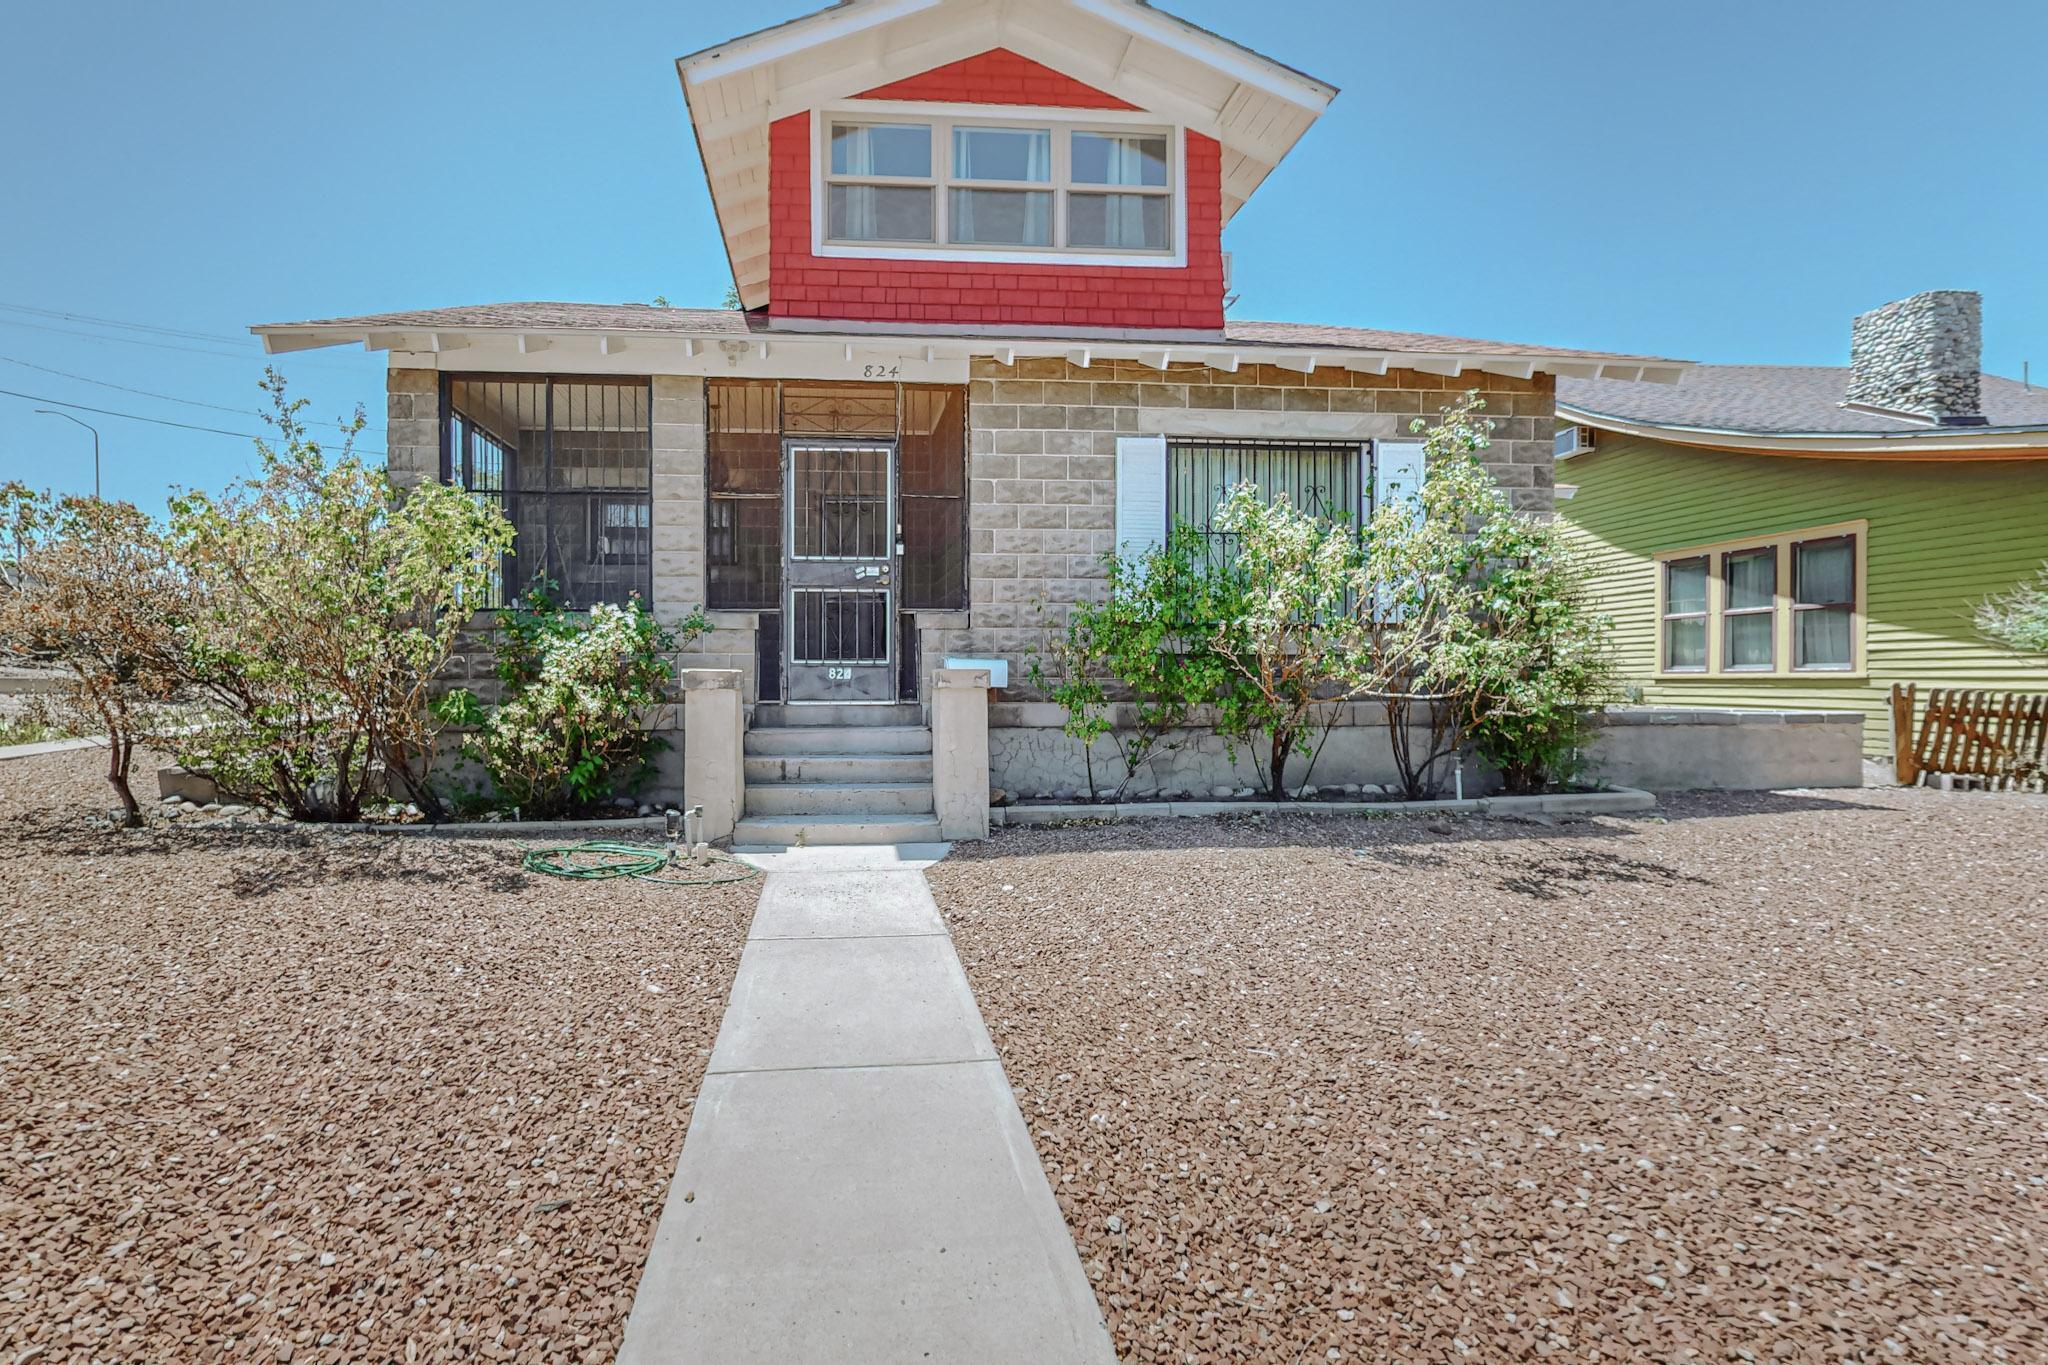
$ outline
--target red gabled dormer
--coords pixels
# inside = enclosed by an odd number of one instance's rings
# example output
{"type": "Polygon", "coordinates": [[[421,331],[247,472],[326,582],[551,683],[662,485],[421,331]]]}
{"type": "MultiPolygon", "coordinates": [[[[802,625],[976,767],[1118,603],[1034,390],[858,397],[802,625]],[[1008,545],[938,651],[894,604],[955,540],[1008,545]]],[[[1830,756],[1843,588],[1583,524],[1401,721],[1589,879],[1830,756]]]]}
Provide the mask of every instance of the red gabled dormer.
{"type": "Polygon", "coordinates": [[[797,329],[809,322],[1132,331],[1221,329],[1226,281],[1220,232],[1228,219],[1335,93],[1331,88],[1132,0],[858,0],[680,61],[681,74],[743,303],[797,329]]]}

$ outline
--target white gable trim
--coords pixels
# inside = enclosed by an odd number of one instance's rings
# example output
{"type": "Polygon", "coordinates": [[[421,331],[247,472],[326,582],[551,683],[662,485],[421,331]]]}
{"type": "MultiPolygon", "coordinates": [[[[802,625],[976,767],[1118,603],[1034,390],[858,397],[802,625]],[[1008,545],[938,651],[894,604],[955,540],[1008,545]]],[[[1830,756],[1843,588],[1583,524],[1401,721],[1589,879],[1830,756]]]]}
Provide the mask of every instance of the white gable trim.
{"type": "Polygon", "coordinates": [[[768,127],[775,120],[813,111],[991,49],[1007,49],[1135,106],[1146,115],[1212,137],[1222,146],[1222,215],[1225,223],[1309,128],[1336,89],[1134,0],[854,0],[849,3],[678,60],[678,71],[735,280],[748,308],[768,302],[768,127]]]}

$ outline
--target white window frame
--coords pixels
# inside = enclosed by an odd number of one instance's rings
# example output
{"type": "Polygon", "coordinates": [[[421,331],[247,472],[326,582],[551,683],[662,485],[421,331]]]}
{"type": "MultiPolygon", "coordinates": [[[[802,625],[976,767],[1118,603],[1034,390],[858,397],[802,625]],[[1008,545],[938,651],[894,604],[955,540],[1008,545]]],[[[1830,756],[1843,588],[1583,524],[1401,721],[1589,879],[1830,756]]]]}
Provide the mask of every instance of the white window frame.
{"type": "Polygon", "coordinates": [[[1185,130],[1141,111],[1059,110],[1005,106],[862,100],[856,104],[812,111],[812,253],[823,258],[902,260],[969,260],[988,263],[1177,268],[1187,265],[1185,130]],[[931,187],[936,241],[929,243],[867,243],[831,240],[826,234],[827,186],[834,183],[931,187]],[[1053,195],[1053,244],[1044,248],[949,243],[951,189],[1035,190],[1053,195]],[[1169,198],[1168,250],[1156,251],[1067,247],[1068,201],[1070,193],[1149,194],[1169,198]],[[933,174],[929,179],[886,177],[834,177],[830,171],[830,132],[834,124],[923,124],[932,128],[933,174]],[[1052,133],[1052,176],[1048,182],[962,181],[952,177],[953,131],[957,126],[1047,129],[1052,133]],[[1071,138],[1076,131],[1120,135],[1147,134],[1166,138],[1168,163],[1166,188],[1080,185],[1071,182],[1071,138]]]}
{"type": "Polygon", "coordinates": [[[1803,679],[1867,679],[1869,666],[1867,634],[1869,521],[1861,519],[1785,532],[1777,532],[1656,552],[1651,559],[1655,567],[1656,677],[1663,681],[1757,681],[1803,679]],[[1854,600],[1850,603],[1851,661],[1847,666],[1800,665],[1796,658],[1795,618],[1799,610],[1792,578],[1795,547],[1803,542],[1836,539],[1852,539],[1854,600]],[[1771,667],[1729,667],[1726,658],[1727,583],[1725,566],[1730,555],[1771,550],[1776,558],[1773,607],[1769,608],[1773,623],[1773,654],[1771,667]],[[1707,637],[1707,668],[1675,669],[1670,666],[1666,637],[1668,570],[1672,562],[1704,557],[1708,564],[1707,637]]]}

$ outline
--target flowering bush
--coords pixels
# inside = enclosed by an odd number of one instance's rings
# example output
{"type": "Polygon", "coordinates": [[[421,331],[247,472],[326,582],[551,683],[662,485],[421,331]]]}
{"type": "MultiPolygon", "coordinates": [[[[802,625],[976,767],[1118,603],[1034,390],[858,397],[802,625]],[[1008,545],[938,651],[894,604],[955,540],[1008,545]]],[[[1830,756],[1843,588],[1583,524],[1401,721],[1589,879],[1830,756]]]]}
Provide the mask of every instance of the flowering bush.
{"type": "Polygon", "coordinates": [[[1185,725],[1197,708],[1210,708],[1223,738],[1248,745],[1267,794],[1277,800],[1311,775],[1323,741],[1348,704],[1375,701],[1384,706],[1395,763],[1409,798],[1434,794],[1439,766],[1468,742],[1517,792],[1568,779],[1589,710],[1613,694],[1604,619],[1588,610],[1578,570],[1556,526],[1519,514],[1476,458],[1490,440],[1477,393],[1469,393],[1424,431],[1427,475],[1415,499],[1380,507],[1364,532],[1241,485],[1225,495],[1214,522],[1236,542],[1228,560],[1209,556],[1184,531],[1142,559],[1111,559],[1111,601],[1078,610],[1034,679],[1068,710],[1066,732],[1086,744],[1111,733],[1125,754],[1126,782],[1166,729],[1185,725]],[[1106,706],[1118,684],[1141,703],[1137,727],[1128,738],[1112,731],[1106,706]]]}
{"type": "Polygon", "coordinates": [[[2048,654],[2048,563],[2044,563],[2035,578],[2020,583],[2008,593],[1991,597],[1979,604],[1976,613],[1976,625],[1985,636],[2019,651],[2048,654]]]}
{"type": "Polygon", "coordinates": [[[306,401],[288,399],[281,376],[266,373],[277,440],[259,443],[262,472],[219,495],[188,493],[174,499],[168,545],[189,594],[179,666],[194,698],[191,724],[162,738],[183,766],[212,775],[222,791],[303,819],[355,820],[380,777],[431,812],[438,807],[430,778],[437,726],[427,700],[458,635],[512,543],[513,529],[498,510],[461,489],[430,482],[401,493],[349,449],[365,418],[358,409],[339,457],[328,458],[299,418],[306,401]]]}
{"type": "Polygon", "coordinates": [[[599,603],[585,615],[562,611],[542,589],[534,589],[517,608],[501,613],[497,673],[506,695],[500,706],[487,707],[469,690],[450,692],[436,704],[444,720],[473,727],[462,751],[487,771],[498,800],[531,817],[558,815],[633,790],[645,782],[659,739],[648,731],[653,712],[672,702],[673,654],[709,626],[700,611],[673,628],[660,624],[636,599],[623,606],[599,603]]]}
{"type": "Polygon", "coordinates": [[[1392,609],[1383,612],[1375,647],[1387,695],[1449,708],[1451,731],[1501,771],[1507,791],[1525,792],[1568,779],[1592,708],[1611,699],[1615,692],[1606,618],[1589,609],[1581,571],[1556,524],[1520,515],[1477,459],[1490,440],[1477,393],[1466,393],[1426,434],[1427,473],[1414,509],[1382,508],[1368,530],[1367,580],[1392,609]]]}

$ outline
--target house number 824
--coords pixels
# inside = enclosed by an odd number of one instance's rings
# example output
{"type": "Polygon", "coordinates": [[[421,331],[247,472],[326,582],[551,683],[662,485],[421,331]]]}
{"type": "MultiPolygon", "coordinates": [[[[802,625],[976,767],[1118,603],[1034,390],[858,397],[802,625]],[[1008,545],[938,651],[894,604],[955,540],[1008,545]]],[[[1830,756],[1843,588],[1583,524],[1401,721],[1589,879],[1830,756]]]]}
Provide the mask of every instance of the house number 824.
{"type": "Polygon", "coordinates": [[[864,378],[873,379],[894,379],[900,377],[900,365],[869,364],[864,366],[863,374],[864,378]]]}
{"type": "Polygon", "coordinates": [[[834,681],[851,680],[854,671],[849,667],[834,666],[827,669],[827,679],[834,681]]]}

